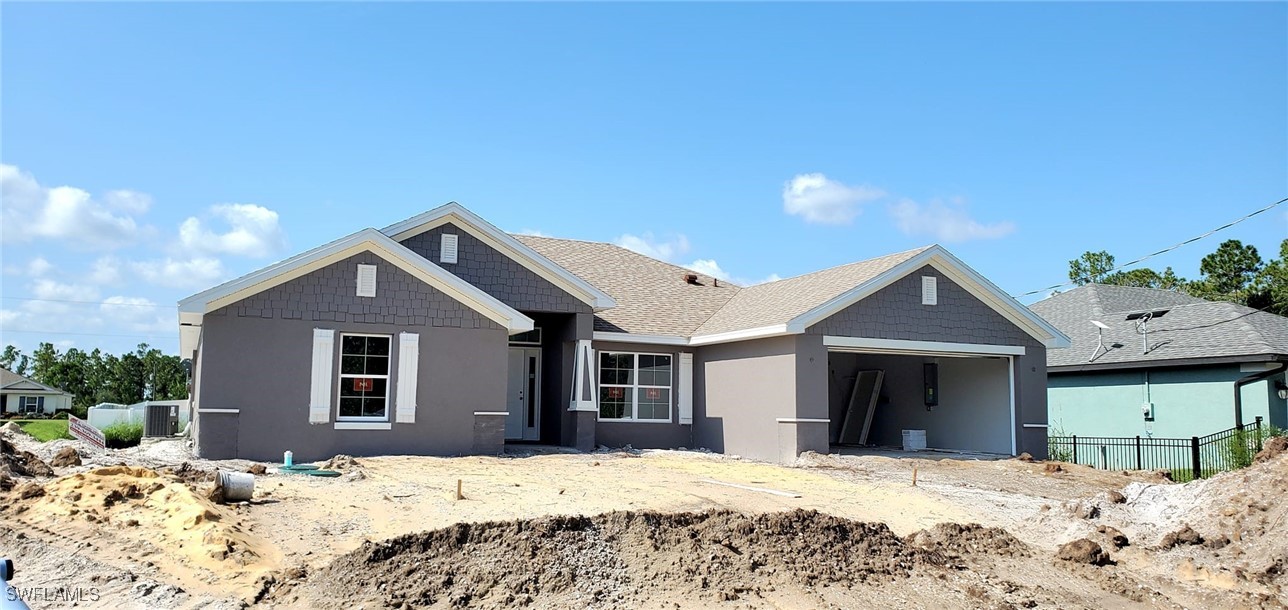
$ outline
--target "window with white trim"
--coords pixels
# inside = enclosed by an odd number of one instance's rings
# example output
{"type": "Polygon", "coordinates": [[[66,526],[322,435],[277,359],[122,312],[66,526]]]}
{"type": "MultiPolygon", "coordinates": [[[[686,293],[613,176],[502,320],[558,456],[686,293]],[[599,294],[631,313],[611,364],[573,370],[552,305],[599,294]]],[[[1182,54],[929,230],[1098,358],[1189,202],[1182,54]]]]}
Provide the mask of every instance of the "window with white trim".
{"type": "Polygon", "coordinates": [[[340,351],[339,400],[337,421],[388,421],[388,408],[391,335],[341,334],[340,351]]]}
{"type": "Polygon", "coordinates": [[[38,413],[42,410],[43,402],[43,397],[33,396],[22,397],[21,413],[38,413]]]}
{"type": "Polygon", "coordinates": [[[599,358],[599,419],[611,421],[636,421],[671,422],[672,373],[673,369],[672,355],[662,354],[611,352],[601,352],[599,358]]]}

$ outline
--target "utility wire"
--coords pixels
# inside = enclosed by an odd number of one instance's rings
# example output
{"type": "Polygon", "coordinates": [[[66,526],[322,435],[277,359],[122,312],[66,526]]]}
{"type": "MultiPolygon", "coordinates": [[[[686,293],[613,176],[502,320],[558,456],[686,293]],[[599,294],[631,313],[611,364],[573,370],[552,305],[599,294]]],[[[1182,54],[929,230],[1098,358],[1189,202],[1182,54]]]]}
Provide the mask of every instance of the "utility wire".
{"type": "MultiPolygon", "coordinates": [[[[1107,272],[1112,273],[1137,264],[1156,256],[1160,255],[1205,238],[1225,229],[1231,227],[1272,209],[1288,201],[1288,198],[1284,198],[1240,218],[1195,237],[1186,240],[1169,247],[1117,266],[1107,272]]],[[[1021,298],[1077,284],[1071,281],[1027,292],[1017,295],[1013,295],[1013,298],[1021,298]]]]}
{"type": "Polygon", "coordinates": [[[30,330],[3,329],[0,334],[15,333],[40,334],[67,335],[109,337],[146,338],[168,337],[169,338],[178,337],[177,334],[160,333],[150,334],[143,333],[137,334],[119,334],[97,333],[68,332],[60,331],[30,330]]]}

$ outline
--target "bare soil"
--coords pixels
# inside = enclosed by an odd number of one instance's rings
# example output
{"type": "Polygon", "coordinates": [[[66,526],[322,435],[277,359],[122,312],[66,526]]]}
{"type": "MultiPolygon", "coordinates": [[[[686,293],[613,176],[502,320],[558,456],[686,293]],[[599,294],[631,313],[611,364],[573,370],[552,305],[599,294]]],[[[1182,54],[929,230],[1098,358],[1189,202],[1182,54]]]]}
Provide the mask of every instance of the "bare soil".
{"type": "Polygon", "coordinates": [[[24,465],[73,446],[83,464],[54,468],[53,476],[10,475],[14,488],[0,493],[0,552],[19,564],[15,587],[96,586],[102,596],[79,607],[210,608],[590,607],[871,608],[907,607],[1046,608],[1284,608],[1288,549],[1288,454],[1265,457],[1251,468],[1179,486],[1151,473],[1122,473],[1020,460],[940,459],[806,455],[791,467],[686,451],[534,452],[502,457],[337,457],[324,465],[343,474],[331,479],[282,474],[266,463],[250,502],[229,505],[212,502],[207,495],[216,469],[245,473],[254,462],[194,460],[181,442],[167,441],[103,455],[71,441],[36,442],[20,433],[2,433],[24,465]],[[1085,538],[1076,555],[1091,561],[1058,559],[1060,547],[1085,538]]]}

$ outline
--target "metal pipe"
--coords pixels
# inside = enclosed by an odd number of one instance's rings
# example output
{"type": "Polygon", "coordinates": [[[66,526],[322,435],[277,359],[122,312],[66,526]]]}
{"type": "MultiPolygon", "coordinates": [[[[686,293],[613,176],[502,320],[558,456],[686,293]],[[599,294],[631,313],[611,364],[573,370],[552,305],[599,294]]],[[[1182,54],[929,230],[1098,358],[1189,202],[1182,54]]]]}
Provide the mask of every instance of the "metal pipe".
{"type": "Polygon", "coordinates": [[[1271,377],[1288,369],[1288,364],[1280,362],[1279,368],[1266,370],[1243,377],[1234,382],[1234,407],[1235,427],[1243,426],[1242,414],[1241,390],[1242,386],[1271,377]]]}

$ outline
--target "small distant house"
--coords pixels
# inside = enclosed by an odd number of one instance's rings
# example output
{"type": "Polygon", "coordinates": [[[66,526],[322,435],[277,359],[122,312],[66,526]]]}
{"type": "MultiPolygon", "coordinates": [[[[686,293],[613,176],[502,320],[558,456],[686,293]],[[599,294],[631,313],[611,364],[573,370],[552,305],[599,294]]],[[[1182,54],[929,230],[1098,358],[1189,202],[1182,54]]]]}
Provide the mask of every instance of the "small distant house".
{"type": "Polygon", "coordinates": [[[17,413],[25,415],[34,415],[38,414],[51,415],[60,410],[70,410],[72,406],[73,396],[65,391],[42,384],[4,368],[0,368],[0,413],[17,413]]]}
{"type": "Polygon", "coordinates": [[[1051,428],[1065,435],[1131,437],[1135,435],[1174,438],[1201,436],[1233,427],[1237,419],[1248,424],[1260,415],[1266,423],[1288,428],[1288,404],[1284,370],[1288,355],[1288,319],[1233,303],[1208,301],[1172,291],[1110,285],[1088,284],[1036,303],[1029,307],[1072,339],[1070,349],[1048,351],[1048,405],[1051,428]]]}
{"type": "Polygon", "coordinates": [[[507,234],[454,202],[381,230],[369,228],[182,300],[179,309],[182,357],[193,359],[193,431],[200,456],[279,459],[286,449],[303,461],[335,455],[498,453],[506,443],[562,444],[588,450],[598,445],[662,448],[695,447],[769,460],[793,460],[802,451],[828,452],[834,443],[900,445],[904,429],[924,430],[926,446],[1006,454],[1046,454],[1046,351],[1067,345],[1067,338],[940,246],[919,248],[757,286],[741,287],[605,243],[507,234]]]}

